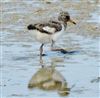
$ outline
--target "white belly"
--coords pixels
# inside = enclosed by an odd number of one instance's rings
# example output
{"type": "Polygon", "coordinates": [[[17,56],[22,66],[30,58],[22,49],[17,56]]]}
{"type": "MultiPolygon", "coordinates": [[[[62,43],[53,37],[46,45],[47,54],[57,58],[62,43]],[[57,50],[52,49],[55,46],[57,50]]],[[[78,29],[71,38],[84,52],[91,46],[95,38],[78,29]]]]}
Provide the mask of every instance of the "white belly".
{"type": "Polygon", "coordinates": [[[52,35],[52,40],[56,41],[56,40],[60,38],[64,32],[60,31],[61,32],[56,32],[56,33],[52,35]]]}
{"type": "Polygon", "coordinates": [[[37,34],[36,38],[39,42],[44,43],[50,43],[52,40],[52,38],[50,34],[42,33],[38,31],[37,34]]]}
{"type": "Polygon", "coordinates": [[[45,43],[43,44],[48,43],[50,43],[52,40],[52,36],[51,38],[52,35],[44,33],[42,33],[37,30],[31,30],[30,35],[36,40],[41,43],[45,43]]]}
{"type": "Polygon", "coordinates": [[[62,30],[58,32],[56,32],[52,34],[41,33],[40,31],[36,30],[30,30],[31,37],[32,35],[34,38],[35,39],[39,42],[41,43],[45,43],[43,44],[47,43],[51,43],[53,39],[55,42],[58,38],[59,40],[59,36],[60,38],[61,36],[64,32],[64,27],[62,25],[62,30]]]}

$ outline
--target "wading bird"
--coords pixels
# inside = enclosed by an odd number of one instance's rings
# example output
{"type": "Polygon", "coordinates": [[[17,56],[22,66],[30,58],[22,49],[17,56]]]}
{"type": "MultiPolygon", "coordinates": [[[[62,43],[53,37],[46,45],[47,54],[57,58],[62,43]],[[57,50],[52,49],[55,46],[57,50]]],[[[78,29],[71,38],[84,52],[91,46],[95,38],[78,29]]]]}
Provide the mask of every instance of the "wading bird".
{"type": "Polygon", "coordinates": [[[50,20],[49,22],[44,23],[30,24],[27,26],[27,29],[32,31],[34,34],[37,41],[41,43],[40,50],[40,57],[44,56],[43,55],[43,48],[44,44],[49,43],[51,43],[51,50],[54,51],[60,51],[64,53],[66,53],[66,50],[62,49],[54,49],[54,46],[53,48],[55,41],[57,41],[65,31],[67,26],[67,22],[72,22],[70,23],[76,24],[73,20],[72,21],[68,12],[61,11],[63,12],[60,12],[59,16],[58,17],[58,21],[54,21],[50,20]]]}

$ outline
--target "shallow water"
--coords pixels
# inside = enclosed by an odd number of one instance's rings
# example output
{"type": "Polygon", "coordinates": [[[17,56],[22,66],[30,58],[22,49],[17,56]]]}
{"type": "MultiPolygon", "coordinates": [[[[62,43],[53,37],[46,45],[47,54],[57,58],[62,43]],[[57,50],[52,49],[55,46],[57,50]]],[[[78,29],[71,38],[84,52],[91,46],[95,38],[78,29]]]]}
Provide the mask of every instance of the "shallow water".
{"type": "Polygon", "coordinates": [[[65,9],[61,7],[63,6],[64,8],[67,4],[68,9],[72,16],[79,23],[75,26],[70,25],[69,24],[67,33],[57,42],[56,41],[56,46],[58,46],[63,47],[69,51],[75,51],[75,53],[69,54],[63,54],[59,52],[54,52],[50,51],[50,45],[45,45],[44,50],[47,55],[47,56],[43,57],[43,59],[45,66],[50,66],[53,62],[55,65],[57,70],[63,75],[66,80],[68,84],[68,87],[73,87],[70,92],[70,94],[65,98],[73,98],[71,97],[78,98],[99,98],[99,84],[100,82],[91,82],[99,77],[100,60],[99,58],[100,56],[99,35],[97,35],[99,24],[97,17],[99,12],[98,9],[100,5],[100,3],[97,3],[92,0],[91,2],[88,2],[91,6],[87,7],[87,2],[80,1],[81,0],[76,0],[76,2],[73,0],[72,1],[68,0],[68,2],[63,1],[62,3],[56,1],[50,4],[48,3],[44,3],[47,1],[42,2],[38,2],[30,0],[28,2],[27,0],[20,2],[13,2],[10,0],[6,0],[2,2],[1,1],[2,9],[2,19],[1,21],[2,25],[2,29],[0,37],[1,37],[1,67],[0,65],[1,71],[1,93],[2,98],[22,98],[20,97],[27,98],[39,98],[43,97],[44,98],[51,97],[55,97],[60,98],[56,91],[45,91],[37,89],[29,90],[27,86],[29,81],[34,73],[40,68],[41,68],[39,58],[39,50],[40,44],[33,39],[26,29],[26,26],[30,23],[34,23],[37,21],[39,21],[40,17],[38,16],[41,16],[41,20],[46,18],[47,19],[50,15],[50,18],[55,16],[59,11],[61,9],[65,9]],[[89,31],[85,28],[80,27],[84,22],[87,23],[94,25],[92,26],[94,27],[89,29],[90,31],[89,31]],[[94,12],[97,14],[93,15],[93,13],[94,12]],[[90,33],[92,29],[93,29],[92,33],[90,33]],[[84,37],[84,33],[88,33],[85,35],[84,37]],[[85,7],[88,8],[86,11],[85,7]],[[83,5],[79,4],[83,3],[83,5]],[[95,36],[94,38],[94,34],[95,32],[95,36]],[[54,12],[56,11],[57,13],[54,12]]]}

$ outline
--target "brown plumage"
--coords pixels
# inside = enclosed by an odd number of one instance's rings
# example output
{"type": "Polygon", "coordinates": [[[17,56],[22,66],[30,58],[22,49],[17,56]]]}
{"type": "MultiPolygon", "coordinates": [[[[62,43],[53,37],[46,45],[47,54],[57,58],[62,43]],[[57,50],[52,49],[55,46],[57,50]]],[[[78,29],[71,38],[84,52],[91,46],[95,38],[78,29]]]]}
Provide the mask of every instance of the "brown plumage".
{"type": "Polygon", "coordinates": [[[47,23],[43,23],[45,24],[41,23],[43,24],[39,23],[32,25],[31,23],[28,27],[27,26],[28,30],[32,30],[35,29],[41,32],[42,33],[52,34],[52,32],[51,32],[42,28],[46,27],[50,27],[55,29],[54,33],[58,32],[56,31],[61,31],[62,27],[60,23],[55,21],[50,21],[47,23]]]}

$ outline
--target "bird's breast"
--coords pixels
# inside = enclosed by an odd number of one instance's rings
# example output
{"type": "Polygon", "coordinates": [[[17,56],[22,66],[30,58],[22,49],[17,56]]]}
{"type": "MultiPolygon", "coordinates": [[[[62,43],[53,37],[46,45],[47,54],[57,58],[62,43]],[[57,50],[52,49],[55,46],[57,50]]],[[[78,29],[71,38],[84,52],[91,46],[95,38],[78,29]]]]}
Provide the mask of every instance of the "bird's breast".
{"type": "Polygon", "coordinates": [[[57,32],[52,35],[52,39],[55,41],[61,37],[65,31],[65,29],[63,25],[62,24],[62,28],[61,31],[59,31],[57,32]]]}

